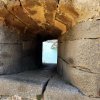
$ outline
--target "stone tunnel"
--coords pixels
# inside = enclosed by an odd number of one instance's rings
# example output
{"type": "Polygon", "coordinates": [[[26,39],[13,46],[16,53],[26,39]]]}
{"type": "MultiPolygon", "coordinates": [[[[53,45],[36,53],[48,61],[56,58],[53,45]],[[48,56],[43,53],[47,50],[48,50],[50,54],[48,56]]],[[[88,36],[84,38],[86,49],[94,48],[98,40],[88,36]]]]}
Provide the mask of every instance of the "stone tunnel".
{"type": "Polygon", "coordinates": [[[0,100],[100,100],[100,0],[0,0],[0,100]],[[51,40],[56,38],[58,41],[58,52],[57,65],[50,65],[53,66],[57,66],[56,69],[44,69],[42,62],[42,42],[47,40],[51,40]]]}

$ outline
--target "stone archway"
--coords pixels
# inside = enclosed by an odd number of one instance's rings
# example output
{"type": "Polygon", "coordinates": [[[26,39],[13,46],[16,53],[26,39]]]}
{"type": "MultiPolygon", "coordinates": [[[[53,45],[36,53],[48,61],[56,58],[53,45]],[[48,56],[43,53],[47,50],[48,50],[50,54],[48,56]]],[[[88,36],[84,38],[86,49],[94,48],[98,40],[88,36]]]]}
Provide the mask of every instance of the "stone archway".
{"type": "MultiPolygon", "coordinates": [[[[21,71],[29,69],[33,69],[33,67],[29,66],[25,66],[26,64],[34,66],[36,65],[41,66],[41,50],[42,46],[41,45],[42,41],[50,39],[57,39],[57,37],[59,42],[58,45],[59,52],[58,59],[58,71],[60,75],[64,78],[64,80],[68,82],[79,89],[81,91],[82,95],[82,96],[81,100],[85,98],[87,100],[93,99],[94,100],[98,100],[100,96],[100,55],[99,50],[100,52],[100,45],[99,47],[100,41],[100,1],[98,0],[84,0],[86,1],[80,0],[36,0],[2,0],[0,4],[1,8],[0,9],[0,20],[1,26],[0,30],[1,32],[0,36],[1,60],[0,65],[2,66],[0,69],[0,73],[2,74],[6,74],[17,73],[21,71]],[[20,67],[23,61],[25,63],[24,68],[20,67]],[[24,60],[21,62],[21,58],[22,59],[24,60]]],[[[76,100],[80,100],[80,96],[78,96],[76,100]]],[[[75,99],[71,99],[69,100],[73,100],[75,99]]]]}

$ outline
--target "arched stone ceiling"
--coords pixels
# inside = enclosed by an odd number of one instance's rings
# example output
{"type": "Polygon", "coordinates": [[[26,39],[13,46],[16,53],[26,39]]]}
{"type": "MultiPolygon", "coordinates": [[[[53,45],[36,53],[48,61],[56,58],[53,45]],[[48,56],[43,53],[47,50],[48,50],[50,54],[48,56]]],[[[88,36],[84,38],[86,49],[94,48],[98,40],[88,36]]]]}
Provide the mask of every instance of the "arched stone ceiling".
{"type": "Polygon", "coordinates": [[[100,13],[100,0],[1,0],[0,5],[0,22],[4,22],[6,25],[11,26],[12,26],[19,29],[23,35],[28,34],[44,34],[49,36],[50,35],[56,37],[58,36],[58,34],[62,33],[62,34],[66,32],[69,28],[73,26],[78,22],[86,21],[88,20],[99,19],[100,13]]]}

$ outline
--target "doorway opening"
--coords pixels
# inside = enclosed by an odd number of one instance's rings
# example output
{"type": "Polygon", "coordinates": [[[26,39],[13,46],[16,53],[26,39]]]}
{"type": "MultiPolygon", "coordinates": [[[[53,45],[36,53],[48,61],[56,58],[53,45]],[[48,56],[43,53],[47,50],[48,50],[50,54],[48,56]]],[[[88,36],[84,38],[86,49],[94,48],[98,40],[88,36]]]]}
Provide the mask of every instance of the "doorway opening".
{"type": "Polygon", "coordinates": [[[49,40],[42,42],[42,63],[45,69],[56,69],[57,68],[57,64],[58,52],[58,40],[54,39],[55,40],[49,40]]]}
{"type": "Polygon", "coordinates": [[[42,63],[45,64],[57,64],[58,50],[58,40],[46,40],[48,41],[44,41],[42,44],[42,63]]]}

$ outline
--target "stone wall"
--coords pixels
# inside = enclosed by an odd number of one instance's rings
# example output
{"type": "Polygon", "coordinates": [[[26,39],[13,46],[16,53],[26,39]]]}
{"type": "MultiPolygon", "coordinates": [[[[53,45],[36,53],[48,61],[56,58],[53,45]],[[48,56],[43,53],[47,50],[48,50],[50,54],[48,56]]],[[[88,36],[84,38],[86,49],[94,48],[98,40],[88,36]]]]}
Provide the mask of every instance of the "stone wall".
{"type": "Polygon", "coordinates": [[[23,62],[23,70],[31,70],[36,69],[40,67],[41,67],[42,63],[42,42],[38,40],[38,38],[39,37],[35,36],[30,40],[26,40],[22,42],[23,46],[23,54],[22,52],[23,59],[22,64],[23,62]]]}
{"type": "Polygon", "coordinates": [[[92,98],[100,98],[100,0],[1,0],[0,5],[0,23],[5,21],[6,25],[10,26],[9,28],[5,26],[0,26],[0,74],[10,74],[17,73],[21,71],[32,69],[36,67],[36,65],[41,66],[42,43],[41,39],[39,36],[40,33],[42,37],[48,39],[52,37],[56,37],[56,38],[61,34],[63,34],[59,37],[58,52],[58,71],[65,81],[69,82],[72,85],[78,88],[80,92],[91,99],[92,98]],[[21,35],[27,39],[24,40],[19,36],[21,35]],[[20,32],[17,30],[20,30],[21,34],[19,34],[20,32]],[[29,39],[30,36],[33,39],[29,39]],[[12,27],[16,27],[16,29],[14,28],[12,27]],[[32,37],[35,35],[36,37],[32,37]]]}
{"type": "Polygon", "coordinates": [[[100,20],[93,20],[95,21],[90,21],[82,22],[76,25],[67,32],[69,33],[66,33],[59,38],[59,45],[58,50],[59,48],[58,61],[58,72],[63,76],[64,80],[68,81],[70,83],[76,87],[85,95],[91,97],[100,97],[100,20]]]}
{"type": "Polygon", "coordinates": [[[19,32],[13,28],[8,28],[8,27],[4,25],[0,25],[0,74],[14,74],[12,73],[20,72],[21,68],[22,51],[22,47],[20,39],[19,32]]]}
{"type": "Polygon", "coordinates": [[[21,72],[21,71],[33,69],[39,67],[42,62],[42,57],[40,56],[41,57],[37,56],[42,54],[42,50],[41,50],[40,49],[41,48],[42,49],[42,45],[43,44],[41,44],[40,48],[39,49],[39,44],[43,42],[39,41],[38,40],[37,36],[34,37],[30,40],[24,40],[21,38],[21,34],[18,30],[13,27],[9,27],[3,24],[1,25],[0,26],[0,74],[11,74],[21,72]]]}

